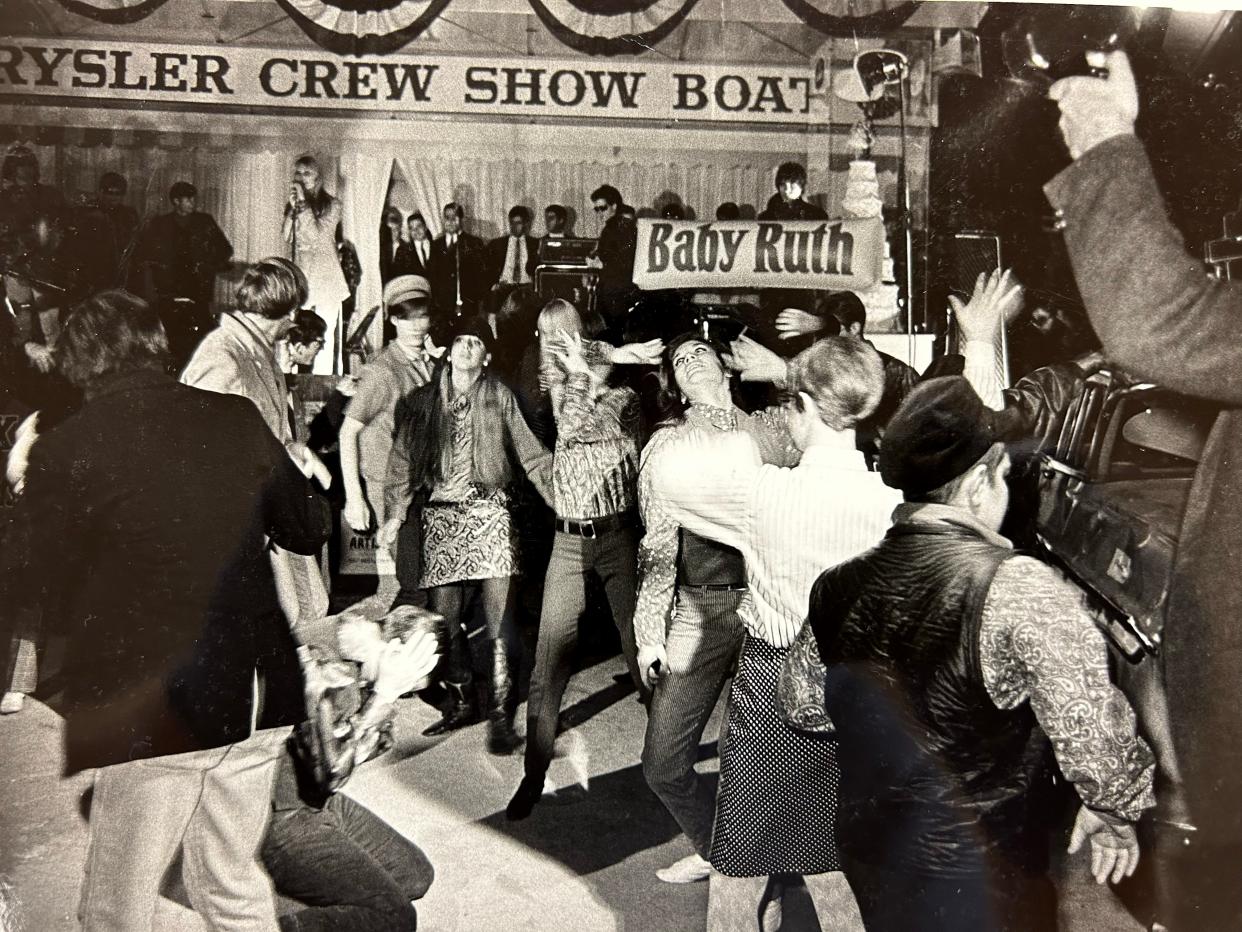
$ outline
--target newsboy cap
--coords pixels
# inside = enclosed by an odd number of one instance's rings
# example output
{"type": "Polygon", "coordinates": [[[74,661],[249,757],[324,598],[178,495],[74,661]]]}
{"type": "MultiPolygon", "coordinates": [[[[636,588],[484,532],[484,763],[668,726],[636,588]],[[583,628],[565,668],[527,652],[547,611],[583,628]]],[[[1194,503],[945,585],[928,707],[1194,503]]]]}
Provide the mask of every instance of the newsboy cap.
{"type": "Polygon", "coordinates": [[[416,275],[403,275],[392,279],[383,287],[382,300],[385,307],[390,307],[405,301],[424,299],[428,299],[431,291],[429,281],[424,277],[416,275]]]}
{"type": "Polygon", "coordinates": [[[986,406],[965,377],[947,376],[921,382],[912,390],[889,423],[882,436],[880,455],[880,471],[884,483],[906,493],[921,494],[940,488],[967,471],[1001,438],[997,425],[996,412],[986,406]]]}

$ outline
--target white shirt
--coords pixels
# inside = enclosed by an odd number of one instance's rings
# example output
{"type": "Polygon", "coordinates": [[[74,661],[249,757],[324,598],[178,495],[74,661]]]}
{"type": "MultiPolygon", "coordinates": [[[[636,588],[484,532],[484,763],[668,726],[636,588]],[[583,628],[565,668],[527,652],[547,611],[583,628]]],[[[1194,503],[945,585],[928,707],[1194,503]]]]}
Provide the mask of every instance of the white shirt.
{"type": "Polygon", "coordinates": [[[740,550],[745,558],[750,593],[738,611],[749,633],[781,648],[791,645],[807,616],[811,588],[823,570],[854,557],[879,542],[890,525],[892,512],[902,499],[899,492],[884,485],[878,473],[868,472],[862,454],[851,448],[811,446],[794,469],[763,465],[753,440],[746,432],[721,433],[696,430],[677,440],[661,458],[652,477],[652,489],[683,528],[740,550]]]}
{"type": "Polygon", "coordinates": [[[526,284],[530,282],[526,269],[527,258],[525,236],[514,236],[510,235],[508,240],[504,265],[500,281],[507,284],[526,284]]]}

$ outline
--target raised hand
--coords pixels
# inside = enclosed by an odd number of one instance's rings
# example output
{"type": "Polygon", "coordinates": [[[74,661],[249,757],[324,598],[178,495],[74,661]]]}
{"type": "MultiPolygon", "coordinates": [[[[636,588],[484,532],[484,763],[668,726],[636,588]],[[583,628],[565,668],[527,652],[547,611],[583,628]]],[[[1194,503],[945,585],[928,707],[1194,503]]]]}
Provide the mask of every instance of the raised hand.
{"type": "Polygon", "coordinates": [[[733,368],[737,371],[743,381],[769,382],[782,387],[787,379],[787,361],[749,337],[743,335],[732,343],[730,359],[733,368]]]}
{"type": "Polygon", "coordinates": [[[990,273],[980,273],[969,301],[964,302],[956,296],[950,296],[949,300],[965,341],[992,341],[1002,326],[1002,322],[1014,316],[1021,310],[1024,294],[1022,285],[1016,281],[1010,270],[997,270],[990,273]]]}
{"type": "Polygon", "coordinates": [[[614,349],[610,355],[610,361],[615,364],[658,365],[665,350],[665,345],[662,339],[655,339],[640,343],[630,343],[614,349]]]}
{"type": "Polygon", "coordinates": [[[1101,78],[1076,76],[1062,79],[1051,85],[1048,96],[1059,105],[1061,112],[1059,126],[1072,158],[1076,159],[1101,143],[1116,136],[1133,133],[1139,109],[1136,85],[1128,57],[1124,52],[1116,51],[1093,60],[1088,56],[1093,65],[1104,65],[1107,69],[1107,76],[1101,78]]]}
{"type": "Polygon", "coordinates": [[[820,317],[800,309],[788,308],[781,311],[775,319],[775,327],[782,339],[792,339],[803,335],[816,333],[824,329],[824,322],[820,317]]]}

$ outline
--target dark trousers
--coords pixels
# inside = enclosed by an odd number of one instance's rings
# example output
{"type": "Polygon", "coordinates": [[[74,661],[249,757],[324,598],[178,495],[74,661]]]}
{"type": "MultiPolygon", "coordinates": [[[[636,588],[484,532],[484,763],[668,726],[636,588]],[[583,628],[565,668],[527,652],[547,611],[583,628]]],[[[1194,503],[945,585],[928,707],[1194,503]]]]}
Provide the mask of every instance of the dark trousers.
{"type": "Polygon", "coordinates": [[[398,532],[395,557],[396,575],[399,586],[399,591],[391,608],[407,605],[425,607],[429,604],[426,591],[420,588],[421,576],[421,509],[418,504],[410,504],[405,520],[398,532]]]}
{"type": "Polygon", "coordinates": [[[433,867],[422,851],[359,803],[339,793],[332,796],[322,810],[306,807],[274,812],[260,857],[279,894],[305,904],[305,909],[280,917],[281,932],[312,932],[341,929],[363,932],[403,932],[416,928],[417,915],[411,901],[423,897],[433,880],[433,867]]]}
{"type": "Polygon", "coordinates": [[[646,694],[637,666],[633,619],[636,596],[638,528],[620,528],[590,539],[557,531],[546,575],[534,670],[528,699],[525,771],[529,777],[545,774],[552,759],[561,703],[571,674],[571,664],[578,637],[578,620],[586,606],[586,573],[595,572],[602,581],[613,618],[619,632],[628,669],[641,693],[646,694]]]}
{"type": "Polygon", "coordinates": [[[901,867],[879,866],[851,859],[843,848],[842,857],[845,874],[857,901],[865,929],[869,932],[905,932],[916,929],[922,932],[1056,932],[1056,912],[1055,889],[1045,874],[1002,878],[987,873],[970,876],[943,876],[901,867]]]}

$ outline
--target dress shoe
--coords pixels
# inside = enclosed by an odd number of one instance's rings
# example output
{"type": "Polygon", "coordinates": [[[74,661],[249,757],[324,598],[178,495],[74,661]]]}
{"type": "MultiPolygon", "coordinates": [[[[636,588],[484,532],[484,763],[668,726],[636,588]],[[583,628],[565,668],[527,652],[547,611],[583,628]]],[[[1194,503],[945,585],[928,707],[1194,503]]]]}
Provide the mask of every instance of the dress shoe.
{"type": "Polygon", "coordinates": [[[453,702],[438,722],[423,730],[422,735],[429,737],[436,737],[478,722],[478,717],[472,704],[467,697],[465,686],[454,684],[448,684],[448,690],[453,702]]]}
{"type": "Polygon", "coordinates": [[[657,878],[664,882],[674,884],[686,884],[698,882],[705,880],[710,876],[712,868],[709,862],[695,853],[678,860],[668,867],[656,871],[657,878]]]}
{"type": "Polygon", "coordinates": [[[544,776],[533,777],[527,774],[522,780],[516,792],[506,807],[506,818],[511,821],[518,821],[527,818],[542,796],[545,781],[544,776]]]}

